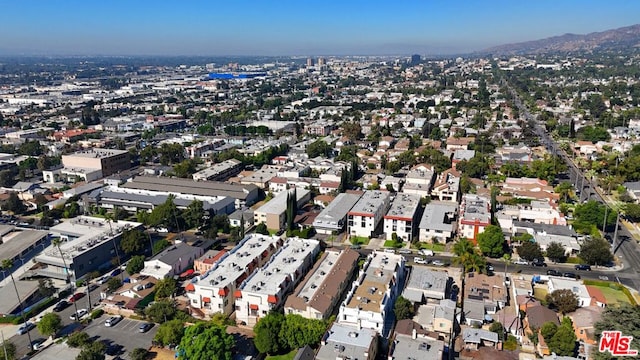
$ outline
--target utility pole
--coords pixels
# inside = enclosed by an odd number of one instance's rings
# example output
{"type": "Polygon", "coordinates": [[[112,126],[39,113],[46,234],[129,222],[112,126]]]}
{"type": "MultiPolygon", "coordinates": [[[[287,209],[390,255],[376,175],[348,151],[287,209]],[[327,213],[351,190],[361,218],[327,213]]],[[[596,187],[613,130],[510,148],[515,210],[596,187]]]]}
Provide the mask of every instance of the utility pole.
{"type": "Polygon", "coordinates": [[[612,246],[613,248],[613,252],[614,254],[616,250],[616,246],[618,230],[620,214],[619,211],[616,220],[614,233],[612,246]]]}
{"type": "Polygon", "coordinates": [[[9,359],[7,351],[6,344],[4,337],[3,331],[0,330],[1,340],[2,338],[2,343],[4,354],[5,359],[9,359]]]}
{"type": "Polygon", "coordinates": [[[606,233],[606,224],[607,216],[608,206],[605,205],[605,213],[602,228],[602,232],[605,233],[606,233]]]}

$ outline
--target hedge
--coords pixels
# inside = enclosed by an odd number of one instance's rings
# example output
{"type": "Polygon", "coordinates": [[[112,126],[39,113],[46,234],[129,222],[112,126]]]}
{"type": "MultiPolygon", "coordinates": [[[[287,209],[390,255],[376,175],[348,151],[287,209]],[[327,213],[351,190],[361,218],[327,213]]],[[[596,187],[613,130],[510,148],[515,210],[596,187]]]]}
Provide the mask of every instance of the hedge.
{"type": "Polygon", "coordinates": [[[104,314],[104,310],[102,309],[97,309],[93,311],[92,311],[90,315],[91,319],[95,319],[98,318],[104,314]]]}

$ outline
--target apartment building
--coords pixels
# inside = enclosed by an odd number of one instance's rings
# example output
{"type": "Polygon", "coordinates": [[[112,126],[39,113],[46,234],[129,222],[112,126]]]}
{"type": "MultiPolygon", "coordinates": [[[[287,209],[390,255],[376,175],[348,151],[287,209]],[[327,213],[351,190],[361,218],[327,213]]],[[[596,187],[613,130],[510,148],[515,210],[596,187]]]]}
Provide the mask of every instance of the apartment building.
{"type": "Polygon", "coordinates": [[[260,318],[266,315],[272,310],[280,308],[284,303],[286,295],[297,285],[312,267],[316,257],[320,250],[320,241],[310,239],[288,238],[284,244],[270,259],[267,264],[248,277],[235,292],[235,306],[236,320],[249,326],[254,326],[260,318]]]}
{"type": "Polygon", "coordinates": [[[309,201],[311,197],[311,191],[304,189],[296,189],[296,191],[285,191],[280,193],[263,205],[254,211],[254,223],[256,224],[265,223],[268,229],[277,230],[284,228],[286,220],[287,196],[295,194],[298,207],[300,207],[309,201]]]}
{"type": "Polygon", "coordinates": [[[377,353],[379,346],[379,336],[376,331],[369,329],[346,326],[335,322],[322,338],[321,345],[315,357],[316,360],[356,359],[369,360],[373,360],[377,358],[377,353]]]}
{"type": "Polygon", "coordinates": [[[346,224],[347,216],[348,213],[358,201],[361,196],[360,194],[346,193],[341,193],[324,209],[320,213],[314,220],[313,225],[317,232],[321,234],[326,234],[339,233],[343,231],[346,224]]]}
{"type": "Polygon", "coordinates": [[[451,240],[456,232],[457,228],[457,220],[458,208],[457,204],[450,202],[433,201],[426,205],[419,225],[419,237],[420,241],[428,242],[432,242],[435,240],[445,242],[451,240]]]}
{"type": "Polygon", "coordinates": [[[400,255],[378,252],[374,252],[370,254],[352,287],[340,307],[337,320],[340,324],[352,326],[356,328],[365,328],[375,330],[383,336],[387,337],[394,323],[393,308],[396,300],[402,291],[406,274],[404,257],[400,255]]]}
{"type": "Polygon", "coordinates": [[[446,201],[458,203],[460,194],[460,181],[461,175],[453,169],[448,169],[437,176],[431,192],[432,199],[442,201],[446,201]]]}
{"type": "Polygon", "coordinates": [[[237,175],[243,169],[243,165],[241,161],[234,159],[230,159],[220,163],[214,164],[207,168],[197,172],[192,175],[193,180],[198,181],[224,181],[233,176],[237,175]]]}
{"type": "Polygon", "coordinates": [[[420,195],[398,193],[393,200],[388,212],[384,217],[384,223],[383,227],[387,240],[391,240],[394,232],[396,234],[398,239],[409,242],[413,240],[416,233],[417,223],[418,209],[420,205],[420,195]]]}
{"type": "Polygon", "coordinates": [[[484,229],[491,224],[490,202],[487,198],[474,194],[465,194],[460,205],[459,233],[461,237],[465,237],[476,243],[478,234],[484,232],[484,229]]]}
{"type": "Polygon", "coordinates": [[[373,236],[380,222],[383,218],[389,208],[390,198],[388,192],[375,190],[373,191],[366,191],[358,201],[348,213],[348,227],[349,235],[354,236],[369,237],[373,236]]]}
{"type": "Polygon", "coordinates": [[[84,181],[91,181],[117,173],[131,168],[130,154],[127,150],[105,149],[93,148],[86,150],[80,151],[76,153],[62,156],[63,169],[61,169],[61,173],[66,176],[68,180],[73,181],[77,178],[81,178],[84,181]]]}
{"type": "Polygon", "coordinates": [[[209,270],[194,278],[185,286],[186,294],[192,307],[201,309],[208,314],[221,313],[229,315],[234,311],[236,290],[242,282],[250,276],[256,270],[268,262],[270,258],[281,246],[283,241],[279,238],[257,234],[252,234],[246,236],[231,250],[218,257],[209,270]]]}
{"type": "Polygon", "coordinates": [[[327,319],[332,313],[342,294],[351,282],[359,257],[359,253],[348,248],[345,250],[339,251],[327,250],[301,283],[297,286],[292,295],[287,298],[284,307],[285,314],[298,314],[306,318],[313,319],[327,319]]]}
{"type": "Polygon", "coordinates": [[[435,171],[433,166],[422,164],[420,164],[413,167],[407,174],[405,178],[405,182],[402,189],[402,193],[415,194],[424,197],[430,197],[435,175],[435,171]]]}

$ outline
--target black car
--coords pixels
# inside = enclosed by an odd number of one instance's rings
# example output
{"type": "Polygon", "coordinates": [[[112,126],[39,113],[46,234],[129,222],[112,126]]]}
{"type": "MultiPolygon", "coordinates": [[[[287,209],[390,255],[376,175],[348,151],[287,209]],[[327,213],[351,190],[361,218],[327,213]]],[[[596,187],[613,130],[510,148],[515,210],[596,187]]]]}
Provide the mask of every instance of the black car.
{"type": "Polygon", "coordinates": [[[153,326],[153,324],[151,323],[142,323],[139,327],[139,332],[144,333],[151,329],[153,326]]]}
{"type": "Polygon", "coordinates": [[[53,308],[53,311],[58,312],[62,311],[70,305],[70,303],[65,300],[62,300],[56,304],[53,308]]]}
{"type": "Polygon", "coordinates": [[[591,269],[590,265],[580,264],[576,265],[575,266],[575,270],[578,270],[591,271],[591,269]]]}
{"type": "Polygon", "coordinates": [[[543,259],[534,259],[531,264],[531,265],[541,267],[547,267],[547,265],[544,261],[543,259]]]}
{"type": "Polygon", "coordinates": [[[569,272],[565,272],[563,275],[563,277],[575,279],[580,279],[580,276],[574,273],[569,272]]]}
{"type": "Polygon", "coordinates": [[[548,270],[547,273],[547,275],[552,276],[561,276],[563,275],[562,272],[555,270],[548,270]]]}

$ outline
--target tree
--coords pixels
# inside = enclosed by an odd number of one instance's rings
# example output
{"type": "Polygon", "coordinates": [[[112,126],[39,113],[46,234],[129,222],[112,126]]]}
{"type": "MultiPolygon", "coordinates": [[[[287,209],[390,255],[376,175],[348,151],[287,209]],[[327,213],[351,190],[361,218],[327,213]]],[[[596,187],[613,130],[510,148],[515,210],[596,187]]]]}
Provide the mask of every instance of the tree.
{"type": "Polygon", "coordinates": [[[398,297],[394,306],[394,313],[396,317],[396,320],[400,320],[409,319],[413,318],[414,314],[414,310],[413,305],[410,301],[405,298],[401,296],[398,297]]]}
{"type": "Polygon", "coordinates": [[[179,344],[184,334],[184,324],[182,320],[175,319],[161,323],[153,340],[165,346],[172,344],[179,344]]]}
{"type": "Polygon", "coordinates": [[[89,335],[85,332],[80,331],[76,331],[67,337],[67,345],[75,348],[82,347],[90,343],[91,339],[89,335]]]}
{"type": "Polygon", "coordinates": [[[477,238],[480,249],[484,255],[494,258],[502,257],[504,254],[505,239],[500,226],[490,225],[485,228],[483,232],[477,235],[477,238]]]}
{"type": "Polygon", "coordinates": [[[453,249],[455,255],[453,259],[454,263],[462,265],[465,272],[471,271],[482,272],[486,267],[486,259],[478,253],[478,251],[468,239],[464,238],[455,243],[453,249]]]}
{"type": "Polygon", "coordinates": [[[156,323],[163,323],[176,317],[177,311],[174,305],[168,301],[162,300],[154,303],[146,307],[144,311],[146,316],[152,321],[156,323]]]}
{"type": "Polygon", "coordinates": [[[544,257],[541,249],[539,244],[532,241],[525,241],[516,249],[520,257],[528,261],[531,261],[535,259],[541,259],[544,257]]]}
{"type": "Polygon", "coordinates": [[[43,297],[49,297],[53,295],[57,291],[51,279],[39,279],[38,282],[38,290],[39,294],[43,297]]]}
{"type": "MultiPolygon", "coordinates": [[[[590,233],[593,227],[599,228],[602,225],[605,219],[605,206],[594,200],[590,200],[585,203],[576,205],[574,212],[575,220],[573,224],[576,231],[584,233],[590,233]]],[[[607,212],[606,226],[613,226],[616,221],[617,213],[613,211],[607,212]]]]}
{"type": "Polygon", "coordinates": [[[55,338],[55,334],[62,328],[62,321],[59,315],[55,313],[46,313],[42,318],[37,324],[37,327],[40,332],[43,335],[47,337],[53,335],[55,338]]]}
{"type": "Polygon", "coordinates": [[[545,323],[544,323],[540,329],[540,332],[543,337],[547,343],[548,343],[553,336],[554,336],[558,329],[558,327],[555,322],[549,321],[545,323]]]}
{"type": "Polygon", "coordinates": [[[261,223],[260,223],[256,226],[255,231],[257,234],[268,235],[269,235],[269,232],[265,223],[263,222],[261,223]]]}
{"type": "Polygon", "coordinates": [[[612,261],[613,261],[613,255],[611,251],[611,247],[609,243],[604,239],[594,237],[594,238],[584,240],[581,246],[580,250],[579,257],[589,264],[594,265],[604,265],[612,261]]]}
{"type": "Polygon", "coordinates": [[[258,321],[253,330],[255,334],[254,341],[254,345],[259,352],[263,354],[275,354],[280,352],[280,350],[284,348],[281,344],[281,340],[279,336],[284,320],[284,316],[277,312],[271,312],[258,321]]]}
{"type": "Polygon", "coordinates": [[[494,322],[490,325],[489,330],[490,331],[498,334],[498,337],[500,341],[503,341],[505,333],[502,323],[498,322],[494,322]]]}
{"type": "Polygon", "coordinates": [[[575,352],[576,348],[576,341],[577,339],[569,318],[565,318],[569,320],[568,323],[563,320],[562,324],[557,330],[547,343],[549,349],[557,355],[564,356],[573,356],[575,352]]]}
{"type": "Polygon", "coordinates": [[[116,277],[111,277],[107,282],[107,287],[108,291],[113,292],[122,286],[122,281],[120,278],[116,277]]]}
{"type": "Polygon", "coordinates": [[[137,255],[132,257],[127,264],[126,269],[127,273],[131,275],[138,273],[144,268],[144,265],[145,257],[141,255],[137,255]]]}
{"type": "Polygon", "coordinates": [[[143,348],[136,348],[131,351],[130,352],[130,356],[131,360],[145,360],[149,356],[149,352],[147,349],[143,348]]]}
{"type": "Polygon", "coordinates": [[[2,343],[3,350],[0,350],[0,360],[14,360],[16,357],[16,345],[11,342],[9,342],[5,340],[3,344],[2,343]],[[5,358],[5,351],[7,356],[5,358]]]}
{"type": "Polygon", "coordinates": [[[232,335],[226,333],[226,327],[214,324],[209,324],[200,322],[186,328],[184,336],[180,343],[179,359],[200,360],[208,360],[212,359],[219,360],[232,360],[232,350],[234,346],[234,340],[232,335]]]}
{"type": "Polygon", "coordinates": [[[167,298],[171,297],[175,293],[177,289],[177,285],[176,281],[172,278],[168,277],[160,280],[156,283],[155,288],[155,299],[156,301],[167,298]]]}
{"type": "Polygon", "coordinates": [[[578,299],[576,295],[569,289],[560,289],[554,291],[546,296],[546,300],[550,307],[556,309],[563,314],[566,314],[575,311],[579,306],[578,299]]]}
{"type": "Polygon", "coordinates": [[[640,220],[640,204],[630,203],[629,203],[625,205],[624,212],[627,217],[632,221],[635,222],[639,222],[640,220]]]}
{"type": "Polygon", "coordinates": [[[566,250],[563,245],[557,242],[551,242],[548,246],[546,252],[548,258],[555,262],[564,262],[566,259],[566,250]]]}
{"type": "Polygon", "coordinates": [[[203,217],[204,217],[205,213],[202,201],[198,200],[193,200],[187,207],[183,213],[183,217],[186,223],[189,228],[197,228],[201,226],[203,217]]]}
{"type": "Polygon", "coordinates": [[[105,360],[106,345],[99,341],[94,341],[84,346],[83,348],[76,358],[76,360],[105,360]]]}
{"type": "Polygon", "coordinates": [[[327,324],[324,320],[308,319],[296,314],[287,314],[284,319],[284,322],[281,328],[279,336],[285,351],[301,348],[307,345],[315,347],[319,344],[321,339],[327,328],[327,324]]]}
{"type": "MultiPolygon", "coordinates": [[[[619,330],[626,336],[633,336],[630,346],[631,349],[640,349],[640,307],[630,305],[625,303],[617,306],[608,306],[601,316],[599,321],[595,323],[595,333],[597,340],[600,340],[603,331],[619,330]]],[[[608,360],[613,358],[611,354],[606,352],[598,352],[596,347],[591,355],[596,360],[608,360]]]]}
{"type": "Polygon", "coordinates": [[[307,155],[311,158],[314,158],[320,156],[328,157],[334,149],[323,140],[319,139],[309,144],[306,151],[307,155]]]}
{"type": "Polygon", "coordinates": [[[15,192],[10,192],[8,197],[2,205],[2,209],[6,211],[10,211],[16,214],[21,214],[25,212],[26,208],[22,200],[20,200],[15,192]]]}
{"type": "Polygon", "coordinates": [[[138,229],[126,229],[122,234],[122,238],[120,243],[120,247],[125,254],[139,254],[143,252],[146,246],[148,239],[147,235],[142,231],[138,229]]]}

